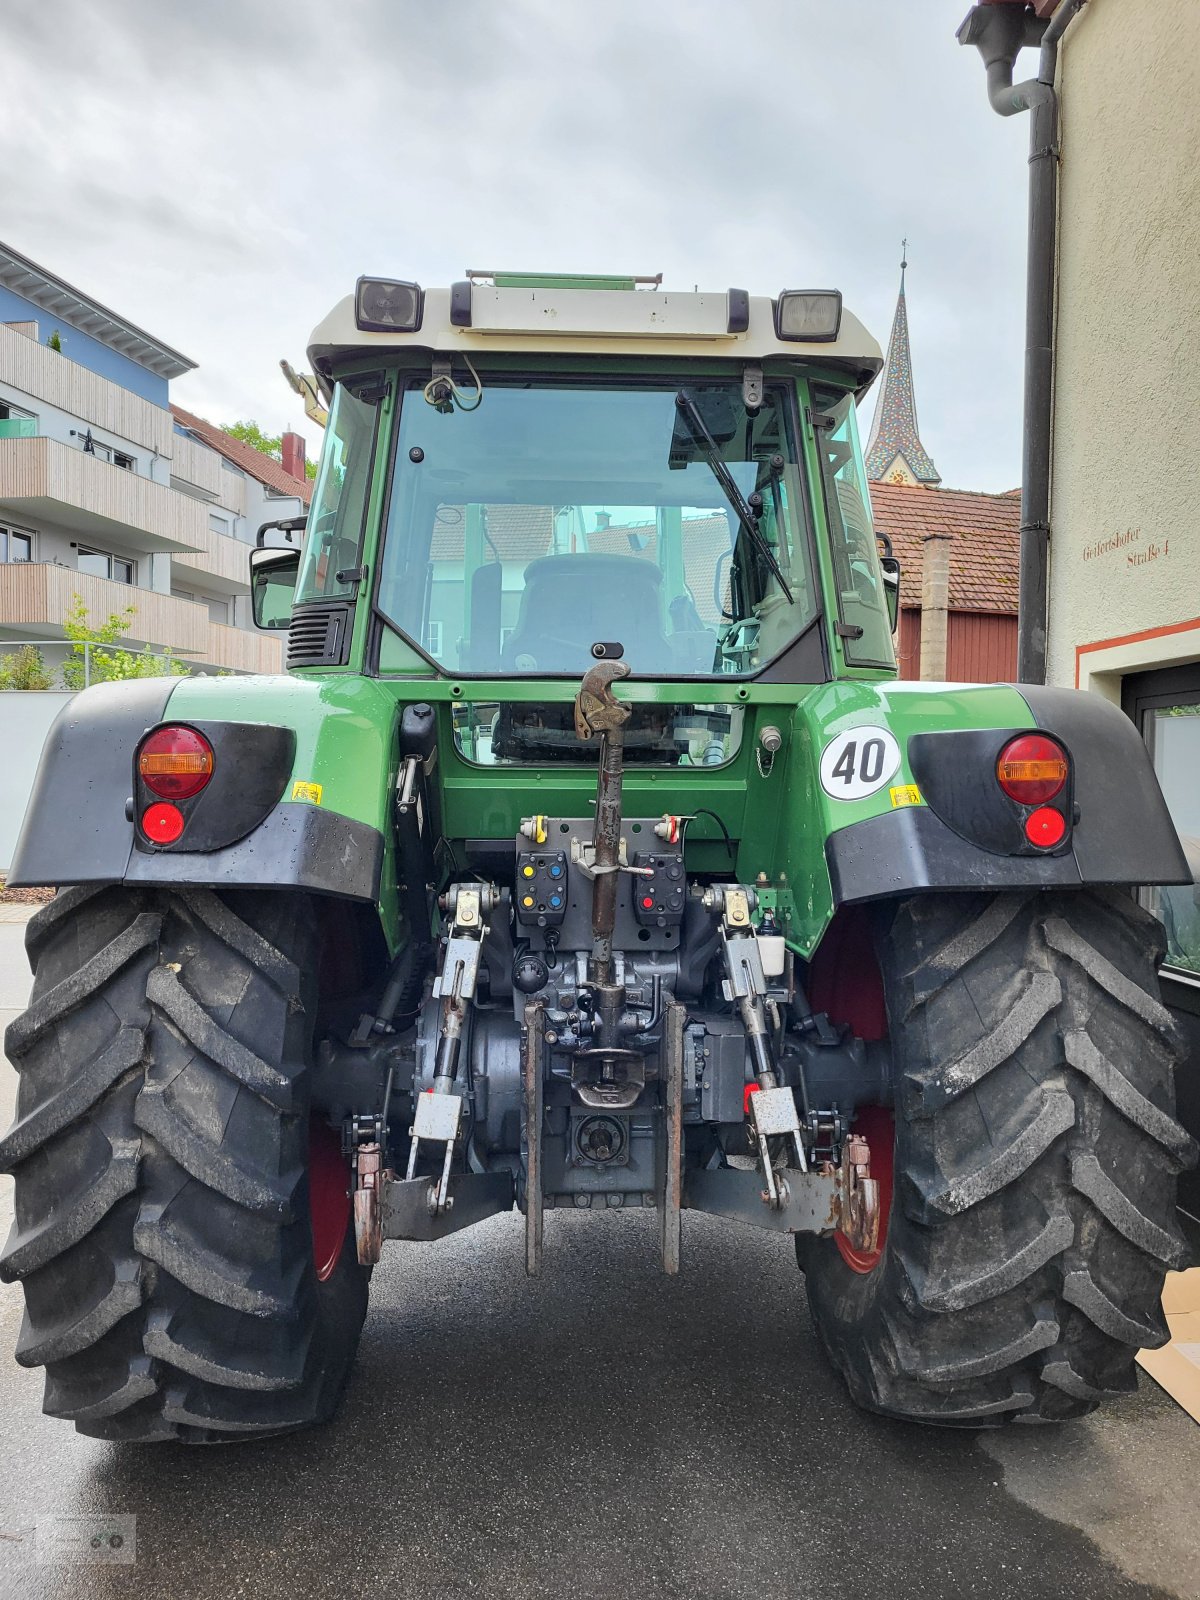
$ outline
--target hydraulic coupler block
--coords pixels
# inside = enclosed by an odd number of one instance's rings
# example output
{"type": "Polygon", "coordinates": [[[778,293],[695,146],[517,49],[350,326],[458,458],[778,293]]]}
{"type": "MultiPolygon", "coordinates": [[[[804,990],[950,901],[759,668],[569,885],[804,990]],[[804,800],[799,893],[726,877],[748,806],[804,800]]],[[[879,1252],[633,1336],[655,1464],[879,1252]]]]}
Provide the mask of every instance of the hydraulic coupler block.
{"type": "Polygon", "coordinates": [[[662,928],[679,925],[683,918],[686,895],[686,881],[681,853],[659,854],[639,851],[633,861],[638,872],[633,889],[634,912],[638,923],[644,926],[662,928]]]}
{"type": "Polygon", "coordinates": [[[524,926],[557,927],[562,924],[567,911],[567,856],[564,850],[519,851],[517,858],[514,903],[518,922],[524,926]]]}

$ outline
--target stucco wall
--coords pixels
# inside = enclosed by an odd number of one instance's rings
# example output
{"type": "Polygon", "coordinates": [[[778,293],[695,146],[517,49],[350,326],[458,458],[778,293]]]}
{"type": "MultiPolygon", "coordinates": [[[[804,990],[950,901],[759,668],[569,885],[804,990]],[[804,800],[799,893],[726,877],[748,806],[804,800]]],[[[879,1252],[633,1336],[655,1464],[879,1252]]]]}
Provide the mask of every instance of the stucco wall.
{"type": "Polygon", "coordinates": [[[1061,61],[1060,245],[1053,472],[1049,677],[1057,684],[1081,683],[1115,695],[1121,671],[1200,657],[1200,5],[1193,0],[1092,0],[1066,33],[1061,61]]]}

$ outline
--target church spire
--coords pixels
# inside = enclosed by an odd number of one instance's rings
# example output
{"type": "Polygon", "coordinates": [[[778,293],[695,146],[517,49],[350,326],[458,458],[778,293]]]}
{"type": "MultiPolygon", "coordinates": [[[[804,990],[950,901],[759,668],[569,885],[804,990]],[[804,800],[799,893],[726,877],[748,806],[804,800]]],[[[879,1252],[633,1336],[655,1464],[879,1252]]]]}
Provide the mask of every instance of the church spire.
{"type": "Polygon", "coordinates": [[[900,288],[889,344],[881,392],[877,403],[866,455],[867,476],[873,480],[933,486],[941,482],[940,476],[919,438],[912,374],[905,292],[907,239],[902,244],[900,288]]]}

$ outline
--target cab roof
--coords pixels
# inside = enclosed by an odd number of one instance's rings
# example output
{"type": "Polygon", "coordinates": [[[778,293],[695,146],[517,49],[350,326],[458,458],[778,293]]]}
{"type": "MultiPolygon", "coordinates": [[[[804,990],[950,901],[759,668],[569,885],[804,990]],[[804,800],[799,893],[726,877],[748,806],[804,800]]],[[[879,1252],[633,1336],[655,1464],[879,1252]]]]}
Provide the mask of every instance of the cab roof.
{"type": "MultiPolygon", "coordinates": [[[[548,356],[577,355],[724,359],[743,365],[779,358],[844,370],[860,393],[869,387],[883,365],[880,347],[854,315],[842,308],[835,337],[809,341],[778,336],[777,300],[736,290],[683,293],[660,289],[657,279],[560,278],[537,274],[474,273],[450,288],[411,288],[415,297],[412,330],[364,331],[359,322],[357,295],[346,295],[312,333],[308,354],[312,368],[327,391],[337,366],[346,359],[376,352],[464,353],[473,360],[498,352],[548,356]]],[[[360,279],[359,288],[375,284],[381,280],[360,279]]]]}

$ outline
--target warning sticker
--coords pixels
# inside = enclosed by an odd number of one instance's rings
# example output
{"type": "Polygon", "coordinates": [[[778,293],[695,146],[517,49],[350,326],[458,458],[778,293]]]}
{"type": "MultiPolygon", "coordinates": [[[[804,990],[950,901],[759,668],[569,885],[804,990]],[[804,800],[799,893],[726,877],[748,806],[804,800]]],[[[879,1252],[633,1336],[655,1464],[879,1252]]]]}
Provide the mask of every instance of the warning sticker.
{"type": "Polygon", "coordinates": [[[918,785],[910,784],[891,787],[889,793],[892,807],[896,808],[923,804],[922,799],[918,785]]]}
{"type": "Polygon", "coordinates": [[[292,786],[291,797],[292,801],[301,801],[318,805],[322,803],[323,786],[317,783],[300,781],[295,781],[292,786]]]}

